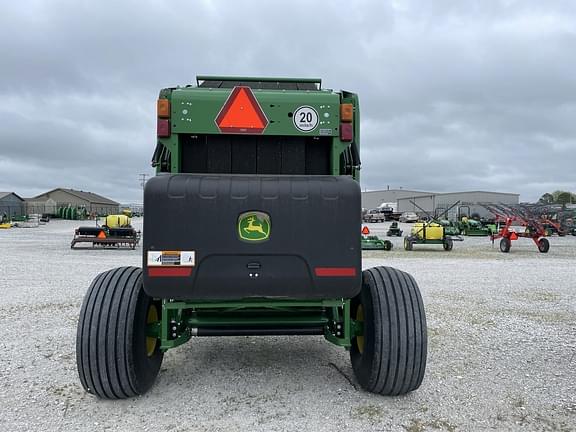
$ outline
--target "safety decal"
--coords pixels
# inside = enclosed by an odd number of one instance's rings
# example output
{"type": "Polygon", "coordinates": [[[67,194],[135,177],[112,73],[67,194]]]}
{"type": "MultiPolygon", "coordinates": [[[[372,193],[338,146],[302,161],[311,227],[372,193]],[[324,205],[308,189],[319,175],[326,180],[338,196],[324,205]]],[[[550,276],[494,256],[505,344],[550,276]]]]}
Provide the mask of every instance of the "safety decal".
{"type": "Polygon", "coordinates": [[[147,263],[148,267],[169,266],[191,267],[195,265],[195,251],[148,251],[147,256],[147,263]]]}

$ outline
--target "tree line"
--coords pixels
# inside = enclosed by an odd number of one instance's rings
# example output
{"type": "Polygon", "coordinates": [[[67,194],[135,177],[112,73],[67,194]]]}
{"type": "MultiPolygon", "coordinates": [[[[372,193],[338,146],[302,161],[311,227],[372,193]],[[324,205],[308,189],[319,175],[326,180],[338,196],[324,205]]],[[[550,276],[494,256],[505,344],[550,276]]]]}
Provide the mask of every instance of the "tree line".
{"type": "Polygon", "coordinates": [[[576,194],[571,192],[563,191],[558,190],[551,193],[546,193],[541,196],[538,202],[542,204],[572,204],[572,203],[576,204],[576,194]]]}

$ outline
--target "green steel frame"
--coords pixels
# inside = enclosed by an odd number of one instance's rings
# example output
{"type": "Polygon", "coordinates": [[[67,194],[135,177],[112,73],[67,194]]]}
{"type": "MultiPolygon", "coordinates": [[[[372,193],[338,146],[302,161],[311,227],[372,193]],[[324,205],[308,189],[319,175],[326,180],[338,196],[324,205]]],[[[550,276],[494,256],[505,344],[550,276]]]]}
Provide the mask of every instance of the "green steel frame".
{"type": "Polygon", "coordinates": [[[362,323],[351,319],[350,300],[345,299],[300,301],[294,300],[257,300],[230,302],[199,302],[177,301],[166,299],[161,299],[161,320],[148,325],[147,335],[160,339],[160,350],[165,351],[178,346],[188,341],[193,335],[195,329],[205,326],[215,327],[228,326],[250,326],[259,327],[300,325],[305,326],[318,326],[324,328],[324,337],[334,344],[348,349],[354,336],[361,335],[363,331],[362,323]]]}
{"type": "MultiPolygon", "coordinates": [[[[241,77],[236,77],[232,78],[236,81],[245,82],[294,82],[307,83],[318,84],[318,86],[321,86],[321,78],[283,78],[277,77],[273,78],[269,77],[247,77],[243,76],[241,77]]],[[[196,77],[197,83],[199,85],[201,81],[205,81],[209,80],[216,81],[224,81],[232,79],[228,76],[208,76],[200,75],[196,77]]]]}
{"type": "MultiPolygon", "coordinates": [[[[171,125],[172,131],[170,137],[157,139],[171,152],[171,173],[181,173],[181,155],[179,137],[179,133],[219,133],[214,123],[214,119],[232,89],[202,89],[195,87],[182,87],[162,89],[158,98],[169,100],[172,104],[171,113],[172,121],[171,125]],[[182,117],[179,104],[185,104],[183,109],[188,117],[182,117]],[[199,98],[194,103],[185,101],[189,98],[199,98]],[[193,123],[189,117],[200,118],[193,123]],[[211,112],[212,116],[205,113],[211,112]]],[[[283,106],[296,107],[304,103],[316,107],[320,112],[320,107],[325,106],[324,110],[335,119],[339,119],[339,107],[341,103],[350,103],[354,105],[353,121],[354,137],[354,142],[359,152],[360,142],[360,116],[358,96],[353,93],[343,91],[339,93],[328,90],[306,92],[290,91],[282,91],[282,102],[283,106]]],[[[332,175],[342,175],[340,163],[341,154],[352,144],[346,141],[341,141],[336,127],[335,133],[332,137],[332,144],[330,166],[332,175]]],[[[255,94],[258,101],[262,104],[267,115],[273,118],[277,115],[280,105],[272,102],[278,101],[278,91],[257,90],[255,94]]],[[[278,122],[268,128],[264,134],[285,135],[311,135],[297,132],[289,125],[278,122]]],[[[360,167],[356,167],[352,175],[356,181],[360,181],[360,167]]],[[[197,77],[198,80],[213,79],[223,79],[223,77],[197,77]]],[[[248,77],[234,78],[239,81],[251,81],[248,77]]],[[[252,81],[263,81],[265,79],[252,79],[252,81]]],[[[312,79],[308,82],[319,82],[319,80],[312,79]]],[[[274,79],[274,81],[281,81],[284,79],[274,79]]],[[[339,121],[335,121],[335,125],[339,125],[339,121]]],[[[307,81],[299,79],[295,81],[307,81]]]]}

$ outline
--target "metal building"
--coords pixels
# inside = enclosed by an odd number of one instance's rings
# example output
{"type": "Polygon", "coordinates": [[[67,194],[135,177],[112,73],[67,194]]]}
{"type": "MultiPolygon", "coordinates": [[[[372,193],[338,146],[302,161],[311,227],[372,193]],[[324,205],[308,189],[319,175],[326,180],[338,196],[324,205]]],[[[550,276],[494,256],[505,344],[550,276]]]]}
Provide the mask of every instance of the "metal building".
{"type": "Polygon", "coordinates": [[[15,193],[13,192],[0,192],[0,220],[4,214],[9,218],[17,216],[24,216],[26,212],[25,200],[15,193]]]}
{"type": "Polygon", "coordinates": [[[401,189],[389,189],[385,190],[366,191],[362,192],[362,207],[366,209],[371,209],[379,207],[382,203],[396,203],[399,199],[407,197],[412,197],[431,194],[432,192],[417,191],[401,189]]]}
{"type": "Polygon", "coordinates": [[[61,188],[57,188],[27,200],[27,205],[29,209],[35,209],[34,213],[46,213],[55,214],[58,207],[66,207],[85,208],[88,214],[100,215],[117,214],[119,211],[120,204],[112,200],[97,194],[90,192],[61,188]]]}
{"type": "Polygon", "coordinates": [[[468,216],[475,215],[488,218],[492,215],[482,206],[478,203],[490,203],[519,204],[519,194],[513,193],[509,193],[482,191],[466,191],[464,192],[441,193],[422,195],[414,195],[410,197],[402,197],[397,200],[398,206],[397,212],[403,212],[410,211],[422,215],[424,213],[421,209],[432,214],[440,214],[458,202],[460,203],[448,213],[448,219],[455,219],[459,216],[468,216]]]}

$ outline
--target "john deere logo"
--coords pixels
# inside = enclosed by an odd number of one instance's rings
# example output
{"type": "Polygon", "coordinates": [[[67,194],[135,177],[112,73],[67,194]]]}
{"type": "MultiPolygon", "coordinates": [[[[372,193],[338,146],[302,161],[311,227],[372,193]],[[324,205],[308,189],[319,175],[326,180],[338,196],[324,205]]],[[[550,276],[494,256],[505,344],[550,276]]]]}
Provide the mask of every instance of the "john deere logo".
{"type": "Polygon", "coordinates": [[[267,240],[270,234],[270,217],[268,214],[261,212],[247,212],[240,215],[238,219],[238,229],[239,237],[243,240],[253,242],[257,242],[267,240]]]}

